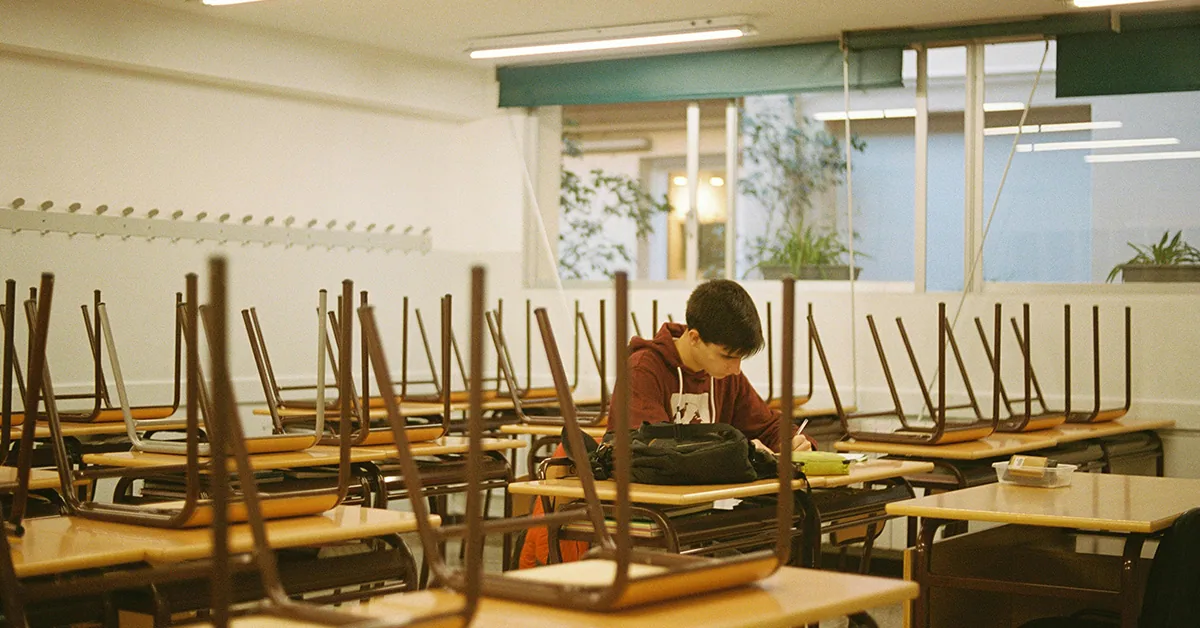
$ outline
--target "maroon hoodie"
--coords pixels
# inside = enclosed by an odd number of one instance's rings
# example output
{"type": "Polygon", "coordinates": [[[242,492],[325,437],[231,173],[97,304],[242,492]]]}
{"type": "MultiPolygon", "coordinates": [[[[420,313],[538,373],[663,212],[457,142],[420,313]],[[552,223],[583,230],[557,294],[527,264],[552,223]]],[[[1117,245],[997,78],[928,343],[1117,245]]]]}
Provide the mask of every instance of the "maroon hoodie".
{"type": "Polygon", "coordinates": [[[673,421],[678,423],[711,422],[729,423],[743,432],[748,439],[757,439],[774,450],[778,449],[780,414],[769,409],[742,372],[716,381],[706,372],[689,370],[682,362],[674,342],[687,328],[681,323],[665,323],[651,341],[636,336],[630,340],[628,361],[630,377],[630,428],[636,428],[644,422],[652,423],[673,421]]]}

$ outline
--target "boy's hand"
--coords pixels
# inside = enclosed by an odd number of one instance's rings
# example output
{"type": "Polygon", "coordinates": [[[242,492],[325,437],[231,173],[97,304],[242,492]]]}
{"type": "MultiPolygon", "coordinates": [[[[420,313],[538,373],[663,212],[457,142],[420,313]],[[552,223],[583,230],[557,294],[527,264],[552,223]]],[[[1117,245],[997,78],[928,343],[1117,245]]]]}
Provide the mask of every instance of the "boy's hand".
{"type": "Polygon", "coordinates": [[[807,437],[802,434],[796,434],[793,439],[793,451],[808,451],[812,450],[812,444],[807,437]]]}
{"type": "MultiPolygon", "coordinates": [[[[801,434],[796,434],[793,440],[793,451],[808,451],[812,449],[811,443],[806,437],[801,434]]],[[[775,453],[758,439],[754,439],[750,442],[759,450],[769,453],[775,453]]]]}

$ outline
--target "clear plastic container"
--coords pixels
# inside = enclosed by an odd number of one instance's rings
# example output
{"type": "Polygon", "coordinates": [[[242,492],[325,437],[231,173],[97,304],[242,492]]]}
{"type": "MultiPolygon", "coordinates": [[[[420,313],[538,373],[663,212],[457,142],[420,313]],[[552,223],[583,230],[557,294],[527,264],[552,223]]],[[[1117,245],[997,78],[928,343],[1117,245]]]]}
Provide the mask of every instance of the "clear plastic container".
{"type": "Polygon", "coordinates": [[[998,480],[1002,483],[1014,484],[1026,486],[1049,488],[1068,486],[1071,482],[1072,473],[1077,469],[1077,465],[1065,464],[1058,464],[1057,466],[1045,468],[1043,474],[1039,476],[1035,475],[1017,474],[1009,472],[1009,461],[994,462],[993,467],[996,472],[998,480]]]}

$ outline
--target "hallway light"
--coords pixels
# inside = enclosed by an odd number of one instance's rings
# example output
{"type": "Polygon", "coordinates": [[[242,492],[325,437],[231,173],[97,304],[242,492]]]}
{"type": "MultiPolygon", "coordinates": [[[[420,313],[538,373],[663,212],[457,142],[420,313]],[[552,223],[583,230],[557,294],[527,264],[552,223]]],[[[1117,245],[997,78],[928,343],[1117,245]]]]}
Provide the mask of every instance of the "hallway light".
{"type": "Polygon", "coordinates": [[[468,51],[471,59],[489,59],[561,54],[689,43],[733,39],[755,34],[755,30],[740,16],[711,18],[542,33],[483,39],[471,42],[468,51]]]}
{"type": "Polygon", "coordinates": [[[1058,142],[1048,142],[1033,144],[1017,144],[1017,152],[1038,152],[1072,150],[1108,149],[1176,145],[1180,143],[1179,138],[1146,138],[1144,139],[1105,140],[1058,142]]]}
{"type": "Polygon", "coordinates": [[[1131,4],[1140,4],[1154,2],[1161,2],[1166,0],[1074,0],[1073,3],[1077,8],[1090,8],[1112,6],[1131,4]]]}

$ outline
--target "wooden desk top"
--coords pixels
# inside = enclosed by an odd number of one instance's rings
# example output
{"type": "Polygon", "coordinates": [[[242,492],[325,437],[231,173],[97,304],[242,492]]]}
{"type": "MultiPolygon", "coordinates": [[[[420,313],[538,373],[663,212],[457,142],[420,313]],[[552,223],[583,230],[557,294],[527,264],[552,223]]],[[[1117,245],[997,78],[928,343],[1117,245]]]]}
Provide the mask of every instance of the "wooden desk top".
{"type": "MultiPolygon", "coordinates": [[[[127,430],[124,421],[89,423],[75,423],[63,421],[61,425],[64,437],[73,437],[100,435],[110,435],[125,434],[127,430]]],[[[170,422],[153,428],[157,430],[184,430],[187,424],[183,418],[175,422],[170,422]]],[[[44,422],[39,421],[35,431],[35,438],[50,438],[49,426],[44,422]]],[[[20,437],[22,426],[13,426],[12,438],[16,439],[20,437]]]]}
{"type": "Polygon", "coordinates": [[[1048,431],[1060,443],[1071,442],[1120,434],[1169,428],[1175,426],[1175,421],[1170,419],[1142,419],[1124,418],[1114,421],[1091,424],[1076,424],[1066,423],[1048,431]]]}
{"type": "MultiPolygon", "coordinates": [[[[504,434],[521,435],[548,436],[559,436],[562,432],[562,426],[539,424],[507,424],[500,426],[499,431],[504,434]]],[[[594,438],[599,439],[603,437],[607,430],[605,426],[597,427],[582,427],[584,433],[594,438]]]]}
{"type": "Polygon", "coordinates": [[[1045,434],[1054,430],[1022,434],[995,433],[983,439],[978,440],[944,445],[914,445],[910,444],[860,441],[840,441],[834,444],[838,451],[884,454],[932,459],[965,460],[975,460],[1005,456],[1027,451],[1055,446],[1058,441],[1051,435],[1045,434]]]}
{"type": "MultiPolygon", "coordinates": [[[[61,485],[57,472],[44,469],[31,469],[31,473],[29,486],[30,490],[58,489],[61,485]]],[[[6,493],[14,491],[17,478],[17,468],[0,466],[0,493],[6,493]]]]}
{"type": "MultiPolygon", "coordinates": [[[[443,404],[424,402],[402,402],[399,407],[402,417],[440,416],[444,409],[443,404]]],[[[482,402],[483,411],[497,411],[512,410],[515,406],[509,397],[502,397],[482,402]]],[[[298,409],[280,408],[279,412],[281,417],[306,417],[313,416],[313,411],[309,409],[298,409]]],[[[524,401],[523,406],[538,406],[557,405],[557,397],[524,401]]],[[[575,402],[577,406],[598,405],[601,400],[598,396],[594,398],[576,398],[575,402]]],[[[373,419],[387,418],[386,408],[371,408],[367,415],[373,419]]],[[[464,402],[455,402],[450,404],[451,412],[464,412],[468,410],[468,404],[464,402]]],[[[270,408],[255,408],[252,412],[256,415],[270,415],[270,408]]],[[[334,413],[326,412],[326,420],[336,417],[334,413]]]]}
{"type": "MultiPolygon", "coordinates": [[[[337,465],[340,458],[340,453],[337,447],[317,445],[301,451],[250,455],[251,467],[256,471],[286,469],[313,466],[337,465]]],[[[85,464],[100,466],[128,468],[142,468],[186,464],[186,459],[184,455],[132,451],[106,453],[86,454],[82,457],[85,464]]],[[[351,448],[351,462],[367,462],[386,459],[390,453],[378,448],[351,448]]],[[[200,457],[201,466],[208,466],[208,457],[200,457]]],[[[230,459],[230,468],[235,462],[230,459]]]]}
{"type": "Polygon", "coordinates": [[[110,535],[94,532],[72,530],[73,524],[77,519],[66,517],[27,518],[23,523],[26,533],[21,537],[9,537],[14,565],[17,576],[22,578],[141,562],[145,555],[145,543],[114,542],[110,535]]]}
{"type": "MultiPolygon", "coordinates": [[[[211,529],[172,530],[70,517],[49,517],[26,520],[27,531],[24,537],[11,539],[18,576],[23,577],[140,562],[170,563],[209,557],[212,552],[211,529]]],[[[274,549],[325,544],[416,530],[416,520],[412,513],[348,506],[340,506],[320,515],[271,520],[266,525],[269,542],[274,549]]],[[[253,547],[249,525],[241,524],[230,527],[230,548],[232,552],[247,552],[253,547]]],[[[430,516],[435,525],[440,524],[440,517],[430,516]]]]}
{"type": "MultiPolygon", "coordinates": [[[[629,492],[634,503],[680,506],[706,503],[724,499],[749,497],[772,494],[776,491],[778,485],[775,480],[761,480],[746,484],[678,486],[668,485],[631,484],[629,492]]],[[[830,488],[930,471],[935,465],[927,462],[884,460],[877,460],[853,464],[849,474],[836,476],[811,476],[809,481],[812,488],[830,488]]],[[[513,494],[542,495],[583,500],[584,496],[581,482],[576,478],[560,478],[515,483],[509,484],[508,491],[513,494]]],[[[607,501],[615,500],[615,483],[610,480],[596,483],[599,499],[607,501]]],[[[794,490],[804,490],[804,481],[798,480],[793,483],[794,490]]]]}
{"type": "MultiPolygon", "coordinates": [[[[591,613],[489,598],[482,599],[473,625],[503,628],[645,628],[649,626],[670,626],[743,628],[786,627],[808,624],[876,607],[899,603],[916,598],[919,587],[910,581],[789,567],[782,567],[776,574],[752,585],[609,613],[591,613]]],[[[462,596],[442,589],[373,598],[360,605],[348,604],[340,608],[350,612],[393,618],[420,616],[453,610],[461,605],[462,596]]],[[[256,626],[288,626],[292,624],[252,624],[256,626]]]]}
{"type": "Polygon", "coordinates": [[[887,513],[894,515],[1072,528],[1096,531],[1149,533],[1167,528],[1181,514],[1200,503],[1200,480],[1090,473],[1074,473],[1071,486],[1056,488],[1039,488],[996,483],[891,503],[886,506],[887,513]]]}
{"type": "MultiPolygon", "coordinates": [[[[338,447],[317,445],[303,451],[250,455],[251,467],[258,471],[334,465],[339,464],[340,452],[338,447]]],[[[83,455],[83,461],[90,465],[129,468],[140,468],[184,464],[186,459],[181,455],[130,451],[83,455]]],[[[466,453],[469,447],[466,436],[447,436],[438,439],[413,444],[411,451],[415,456],[428,456],[466,453]]],[[[351,462],[377,462],[395,458],[399,455],[393,447],[352,447],[350,451],[351,462]]],[[[526,446],[525,442],[504,438],[486,438],[481,442],[483,451],[501,451],[521,448],[526,446]]],[[[208,458],[200,457],[201,465],[208,465],[208,458]]]]}

